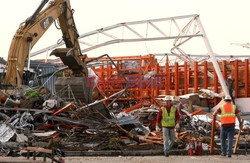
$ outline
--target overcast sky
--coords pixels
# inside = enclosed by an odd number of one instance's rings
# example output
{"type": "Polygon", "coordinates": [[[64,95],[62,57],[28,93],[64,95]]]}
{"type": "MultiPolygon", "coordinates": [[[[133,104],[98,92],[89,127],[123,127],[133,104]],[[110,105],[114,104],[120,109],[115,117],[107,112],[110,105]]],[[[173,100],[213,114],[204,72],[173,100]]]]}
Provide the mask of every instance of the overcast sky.
{"type": "MultiPolygon", "coordinates": [[[[246,49],[241,47],[230,45],[230,43],[245,43],[250,42],[250,0],[166,0],[71,0],[71,6],[75,11],[74,17],[79,34],[85,33],[104,27],[123,22],[161,18],[193,14],[199,14],[208,37],[214,51],[219,54],[231,54],[229,55],[239,54],[250,55],[250,49],[246,49]]],[[[10,43],[20,23],[27,19],[35,10],[42,0],[6,0],[1,2],[1,23],[0,46],[0,56],[6,59],[8,54],[10,43]]],[[[52,25],[49,30],[34,47],[32,51],[35,51],[56,43],[61,37],[61,33],[52,25]]],[[[137,47],[136,50],[127,51],[128,54],[135,54],[154,53],[153,44],[147,43],[147,51],[145,51],[145,46],[137,47]]],[[[113,55],[120,55],[118,48],[113,55]]],[[[120,46],[109,46],[110,50],[120,46]]],[[[104,53],[109,53],[106,48],[104,53]]],[[[163,53],[170,51],[162,51],[163,53]]],[[[43,59],[43,56],[38,57],[43,59]]]]}

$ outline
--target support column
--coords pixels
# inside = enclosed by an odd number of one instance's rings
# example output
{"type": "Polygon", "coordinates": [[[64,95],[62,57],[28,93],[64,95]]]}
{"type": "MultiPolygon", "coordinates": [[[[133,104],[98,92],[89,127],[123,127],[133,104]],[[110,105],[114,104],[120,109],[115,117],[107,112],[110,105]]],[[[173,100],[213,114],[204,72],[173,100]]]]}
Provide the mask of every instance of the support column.
{"type": "Polygon", "coordinates": [[[184,64],[184,94],[188,94],[188,70],[187,72],[188,66],[186,61],[184,64]]]}
{"type": "Polygon", "coordinates": [[[208,87],[208,72],[207,61],[204,61],[203,65],[204,63],[204,82],[203,80],[204,84],[204,89],[207,89],[208,87]]]}
{"type": "Polygon", "coordinates": [[[165,80],[165,95],[168,95],[170,90],[170,71],[169,67],[168,58],[166,59],[165,70],[165,75],[166,73],[165,80]]]}
{"type": "Polygon", "coordinates": [[[227,78],[226,65],[227,64],[226,60],[223,60],[222,63],[222,74],[224,79],[226,80],[227,78]]]}
{"type": "MultiPolygon", "coordinates": [[[[119,59],[116,64],[119,70],[121,70],[121,65],[119,59]]],[[[116,75],[117,76],[117,80],[121,74],[120,75],[118,71],[116,75]]]]}
{"type": "Polygon", "coordinates": [[[105,86],[104,88],[105,83],[104,85],[105,81],[105,77],[104,70],[104,66],[102,66],[104,65],[100,66],[100,75],[99,73],[100,76],[99,83],[101,83],[99,86],[102,91],[104,91],[105,86]]]}
{"type": "Polygon", "coordinates": [[[245,87],[245,97],[248,97],[248,92],[249,78],[249,74],[248,76],[249,72],[249,60],[247,59],[245,59],[244,71],[244,75],[245,81],[244,79],[245,87]]]}
{"type": "Polygon", "coordinates": [[[161,80],[160,82],[159,68],[159,63],[157,63],[156,66],[156,74],[154,80],[154,85],[156,92],[155,96],[156,98],[159,94],[159,91],[160,87],[159,89],[160,85],[161,80]]]}
{"type": "Polygon", "coordinates": [[[100,66],[100,78],[104,79],[104,66],[100,66]]]}
{"type": "Polygon", "coordinates": [[[194,64],[194,92],[197,92],[198,90],[198,62],[195,61],[194,64]]]}
{"type": "MultiPolygon", "coordinates": [[[[218,93],[218,77],[215,70],[214,71],[214,92],[217,93],[218,93]]],[[[218,102],[218,98],[215,98],[214,101],[214,102],[216,106],[218,102]]]]}
{"type": "Polygon", "coordinates": [[[179,70],[178,66],[178,62],[175,62],[175,96],[178,96],[179,94],[179,71],[178,68],[179,70]]]}
{"type": "Polygon", "coordinates": [[[112,66],[110,65],[108,65],[107,70],[107,79],[108,81],[111,77],[112,71],[112,66]]]}
{"type": "MultiPolygon", "coordinates": [[[[139,77],[137,79],[137,84],[136,82],[137,88],[138,86],[140,91],[139,92],[139,97],[141,102],[143,102],[143,95],[144,97],[143,91],[143,87],[142,89],[143,83],[143,81],[142,72],[143,74],[142,70],[143,72],[142,67],[142,58],[140,55],[140,61],[139,65],[140,63],[139,67],[140,65],[139,72],[139,77]]],[[[146,89],[145,90],[146,92],[146,89]]],[[[148,92],[147,93],[148,95],[148,92]]]]}
{"type": "Polygon", "coordinates": [[[235,60],[234,63],[234,83],[235,97],[236,99],[238,96],[238,60],[235,60]]]}

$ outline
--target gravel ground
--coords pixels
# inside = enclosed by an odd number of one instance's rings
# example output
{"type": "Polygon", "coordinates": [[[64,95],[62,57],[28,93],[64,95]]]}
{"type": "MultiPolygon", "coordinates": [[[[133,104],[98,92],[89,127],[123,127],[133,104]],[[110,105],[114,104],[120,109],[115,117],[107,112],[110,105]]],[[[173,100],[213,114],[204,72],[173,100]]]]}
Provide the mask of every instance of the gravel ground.
{"type": "MultiPolygon", "coordinates": [[[[64,158],[65,162],[66,163],[164,163],[168,162],[175,163],[215,163],[224,163],[228,162],[233,163],[249,163],[250,161],[250,155],[245,156],[245,155],[234,156],[231,158],[216,155],[213,155],[209,156],[172,156],[168,157],[160,156],[146,156],[142,157],[134,156],[127,156],[107,157],[68,157],[64,158]]],[[[20,157],[16,158],[0,157],[0,162],[3,163],[3,162],[7,163],[12,163],[19,162],[17,163],[24,162],[34,162],[31,160],[28,161],[26,158],[20,157]]],[[[46,162],[51,162],[49,158],[46,162]]],[[[38,160],[43,160],[40,158],[38,158],[38,160]]],[[[36,162],[42,162],[40,161],[33,161],[36,162]]]]}
{"type": "Polygon", "coordinates": [[[201,157],[195,156],[172,156],[168,157],[160,156],[155,156],[135,157],[130,156],[126,157],[125,156],[111,157],[71,157],[65,158],[65,162],[68,163],[101,163],[149,163],[164,163],[168,162],[175,163],[201,163],[215,163],[213,162],[219,163],[230,162],[235,163],[240,162],[245,163],[249,163],[250,161],[250,155],[246,156],[240,155],[242,156],[234,156],[231,158],[214,155],[215,156],[199,156],[201,157]]]}

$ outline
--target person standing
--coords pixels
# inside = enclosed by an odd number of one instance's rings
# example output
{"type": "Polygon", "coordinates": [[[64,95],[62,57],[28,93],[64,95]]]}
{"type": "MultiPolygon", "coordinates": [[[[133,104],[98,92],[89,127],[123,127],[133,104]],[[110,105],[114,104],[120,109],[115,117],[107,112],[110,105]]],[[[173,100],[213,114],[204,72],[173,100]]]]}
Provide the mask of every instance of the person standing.
{"type": "Polygon", "coordinates": [[[236,116],[237,116],[241,128],[241,119],[239,114],[240,112],[232,102],[232,101],[231,97],[227,96],[226,96],[224,100],[225,102],[225,104],[224,104],[213,113],[215,119],[218,113],[219,114],[221,115],[221,128],[220,132],[221,146],[221,155],[224,156],[228,155],[228,157],[231,157],[232,155],[233,140],[235,132],[235,128],[236,116]],[[228,150],[226,147],[226,140],[228,137],[228,150]]]}
{"type": "Polygon", "coordinates": [[[156,131],[159,132],[160,130],[159,124],[161,124],[163,133],[164,154],[167,158],[169,155],[169,151],[171,148],[175,140],[175,128],[176,124],[179,124],[179,117],[180,119],[179,113],[176,107],[177,106],[172,105],[172,101],[171,97],[167,96],[165,98],[165,104],[163,104],[157,116],[156,127],[156,131]]]}

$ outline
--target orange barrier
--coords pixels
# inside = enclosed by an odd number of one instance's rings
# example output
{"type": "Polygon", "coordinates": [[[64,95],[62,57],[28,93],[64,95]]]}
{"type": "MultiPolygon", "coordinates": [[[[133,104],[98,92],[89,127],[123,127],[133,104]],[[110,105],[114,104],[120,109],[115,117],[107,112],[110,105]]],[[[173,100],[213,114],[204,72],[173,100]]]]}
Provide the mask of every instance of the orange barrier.
{"type": "Polygon", "coordinates": [[[124,113],[128,113],[132,111],[142,107],[142,103],[141,102],[137,104],[132,106],[129,108],[124,109],[123,111],[124,113]]]}
{"type": "Polygon", "coordinates": [[[192,116],[196,115],[202,112],[202,109],[200,108],[195,111],[191,113],[191,117],[192,116]]]}

